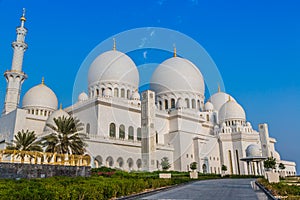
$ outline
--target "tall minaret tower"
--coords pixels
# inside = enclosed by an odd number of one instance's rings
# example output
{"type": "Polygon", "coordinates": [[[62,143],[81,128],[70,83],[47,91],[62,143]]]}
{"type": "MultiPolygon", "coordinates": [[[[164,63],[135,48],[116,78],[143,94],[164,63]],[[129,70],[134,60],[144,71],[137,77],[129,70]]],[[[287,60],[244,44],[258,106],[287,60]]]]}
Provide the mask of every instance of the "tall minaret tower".
{"type": "Polygon", "coordinates": [[[17,36],[16,41],[12,42],[12,46],[14,51],[12,63],[11,70],[6,71],[4,74],[5,77],[7,82],[7,87],[6,92],[5,103],[4,107],[3,114],[6,114],[16,109],[18,106],[20,99],[21,88],[22,84],[27,77],[27,76],[23,71],[22,73],[22,68],[24,53],[25,52],[27,48],[27,44],[25,42],[25,38],[27,31],[27,30],[24,26],[26,20],[25,15],[25,10],[23,7],[23,14],[21,18],[20,17],[21,24],[16,30],[17,36]]]}

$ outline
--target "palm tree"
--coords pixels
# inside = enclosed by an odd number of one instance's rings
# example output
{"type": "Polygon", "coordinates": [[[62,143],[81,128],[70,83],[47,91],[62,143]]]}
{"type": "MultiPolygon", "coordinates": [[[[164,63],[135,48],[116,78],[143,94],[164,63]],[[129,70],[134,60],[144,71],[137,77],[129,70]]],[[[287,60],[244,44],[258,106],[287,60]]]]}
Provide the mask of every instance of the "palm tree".
{"type": "Polygon", "coordinates": [[[268,171],[272,170],[276,168],[276,158],[270,157],[268,157],[264,162],[264,168],[268,171]]]}
{"type": "Polygon", "coordinates": [[[62,116],[63,117],[53,118],[55,125],[50,124],[46,124],[53,132],[48,135],[44,136],[42,139],[43,146],[46,147],[45,152],[55,153],[60,154],[68,154],[83,155],[85,152],[86,143],[84,141],[87,137],[85,133],[83,133],[83,124],[79,120],[72,117],[68,117],[62,116]]]}
{"type": "MultiPolygon", "coordinates": [[[[25,160],[26,155],[25,151],[36,151],[41,152],[43,151],[42,146],[40,141],[37,141],[37,138],[33,130],[31,133],[28,129],[26,132],[23,130],[17,133],[14,138],[16,138],[11,142],[13,143],[7,143],[8,147],[7,145],[6,150],[17,150],[17,158],[20,157],[21,159],[21,163],[24,163],[24,158],[25,160]]],[[[9,152],[5,153],[9,155],[14,154],[15,153],[9,152]]]]}

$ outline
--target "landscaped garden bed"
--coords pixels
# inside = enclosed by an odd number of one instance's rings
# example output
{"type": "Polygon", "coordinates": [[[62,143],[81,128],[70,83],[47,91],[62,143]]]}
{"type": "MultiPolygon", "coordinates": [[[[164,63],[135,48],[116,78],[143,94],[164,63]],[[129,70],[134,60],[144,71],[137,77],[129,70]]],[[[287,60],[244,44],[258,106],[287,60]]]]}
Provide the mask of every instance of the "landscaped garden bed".
{"type": "MultiPolygon", "coordinates": [[[[190,181],[189,175],[188,173],[174,172],[169,172],[174,174],[171,179],[159,179],[158,176],[159,172],[150,173],[148,172],[133,172],[129,173],[124,171],[106,168],[102,168],[98,169],[92,169],[92,177],[72,177],[55,177],[39,179],[22,179],[18,180],[8,179],[0,179],[0,199],[47,199],[109,199],[128,195],[162,187],[184,183],[190,181]]],[[[202,177],[207,179],[214,177],[210,175],[202,177]]]]}
{"type": "MultiPolygon", "coordinates": [[[[170,179],[160,179],[159,175],[163,171],[147,172],[127,172],[115,169],[101,167],[103,168],[92,169],[91,177],[57,177],[34,179],[22,179],[18,180],[10,179],[0,179],[0,199],[28,199],[32,200],[39,199],[110,199],[129,195],[164,187],[188,182],[194,180],[190,178],[189,172],[185,172],[167,171],[172,175],[170,179]]],[[[212,174],[199,174],[198,180],[216,179],[221,177],[220,175],[212,174]]],[[[249,177],[240,176],[232,177],[228,176],[228,178],[236,178],[240,177],[245,178],[249,177]]]]}
{"type": "Polygon", "coordinates": [[[300,199],[300,186],[297,184],[300,183],[299,179],[296,180],[298,180],[299,181],[295,181],[296,179],[290,178],[287,178],[282,180],[278,183],[270,183],[265,179],[261,178],[257,180],[262,185],[268,190],[270,191],[275,198],[286,199],[300,199]]]}

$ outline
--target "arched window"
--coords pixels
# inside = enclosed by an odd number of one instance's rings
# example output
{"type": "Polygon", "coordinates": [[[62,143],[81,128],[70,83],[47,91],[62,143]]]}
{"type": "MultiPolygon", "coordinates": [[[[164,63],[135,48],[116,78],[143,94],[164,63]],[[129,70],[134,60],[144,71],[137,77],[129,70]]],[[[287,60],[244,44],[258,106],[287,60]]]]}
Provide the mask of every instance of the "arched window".
{"type": "Polygon", "coordinates": [[[210,121],[210,118],[208,114],[207,117],[207,121],[210,121]]]}
{"type": "Polygon", "coordinates": [[[202,168],[204,174],[207,173],[207,167],[205,163],[204,165],[203,163],[202,168]]]}
{"type": "Polygon", "coordinates": [[[142,164],[142,163],[141,159],[138,159],[136,163],[139,170],[140,168],[141,170],[142,164]]]}
{"type": "Polygon", "coordinates": [[[125,139],[125,126],[124,125],[120,125],[119,130],[119,138],[121,139],[125,139]]]}
{"type": "Polygon", "coordinates": [[[171,101],[171,108],[175,108],[175,99],[172,98],[171,101]]]}
{"type": "Polygon", "coordinates": [[[189,99],[187,98],[185,99],[187,108],[191,108],[190,107],[189,99]]]}
{"type": "Polygon", "coordinates": [[[129,169],[132,169],[134,162],[132,158],[129,158],[127,161],[127,162],[129,169]]]}
{"type": "Polygon", "coordinates": [[[87,123],[86,128],[86,134],[90,134],[90,125],[91,124],[87,123]]]}
{"type": "Polygon", "coordinates": [[[111,123],[110,126],[109,136],[112,137],[116,137],[116,125],[113,123],[111,123]]]}
{"type": "Polygon", "coordinates": [[[162,103],[163,102],[159,101],[159,109],[162,110],[162,103]]]}
{"type": "Polygon", "coordinates": [[[119,92],[118,88],[114,88],[114,97],[119,97],[119,92]]]}
{"type": "Polygon", "coordinates": [[[132,126],[131,125],[128,129],[128,140],[134,140],[134,130],[132,126]]]}
{"type": "Polygon", "coordinates": [[[122,168],[124,164],[124,162],[123,158],[119,157],[117,160],[118,166],[120,168],[122,168]]]}
{"type": "Polygon", "coordinates": [[[130,99],[130,90],[127,90],[127,99],[130,99]]]}
{"type": "Polygon", "coordinates": [[[96,156],[94,163],[95,163],[95,167],[98,168],[99,168],[101,165],[102,167],[103,161],[102,157],[98,155],[99,156],[96,156]]]}
{"type": "Polygon", "coordinates": [[[96,89],[96,95],[99,96],[99,89],[96,89]]]}
{"type": "Polygon", "coordinates": [[[165,100],[165,109],[168,109],[168,100],[165,100]]]}
{"type": "Polygon", "coordinates": [[[141,129],[142,128],[137,128],[137,140],[140,141],[142,140],[141,129]]]}
{"type": "Polygon", "coordinates": [[[198,100],[197,103],[197,107],[200,111],[200,100],[198,100]]]}
{"type": "Polygon", "coordinates": [[[121,98],[125,98],[125,89],[123,87],[121,90],[121,98]]]}
{"type": "Polygon", "coordinates": [[[195,99],[192,99],[192,108],[195,109],[196,107],[196,103],[195,99]]]}
{"type": "Polygon", "coordinates": [[[107,156],[106,162],[106,166],[109,167],[113,167],[114,161],[112,157],[110,155],[108,158],[107,156]]]}

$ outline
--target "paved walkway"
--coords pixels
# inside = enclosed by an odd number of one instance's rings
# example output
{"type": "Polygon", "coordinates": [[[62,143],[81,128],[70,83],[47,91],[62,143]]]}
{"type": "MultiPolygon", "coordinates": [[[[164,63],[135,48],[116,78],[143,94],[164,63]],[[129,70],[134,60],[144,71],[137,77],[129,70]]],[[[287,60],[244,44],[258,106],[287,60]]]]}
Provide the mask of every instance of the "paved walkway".
{"type": "Polygon", "coordinates": [[[251,179],[221,179],[219,180],[213,180],[199,181],[186,185],[165,191],[160,192],[141,198],[144,199],[183,199],[204,200],[206,199],[221,200],[267,200],[267,197],[262,191],[255,187],[254,186],[254,190],[251,185],[256,185],[250,183],[255,180],[251,179]]]}

